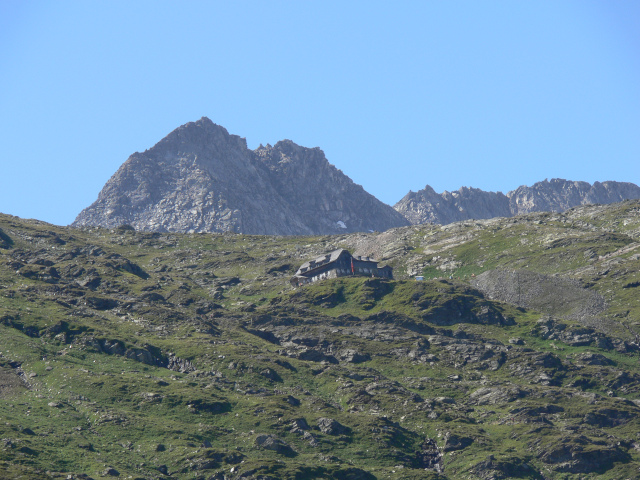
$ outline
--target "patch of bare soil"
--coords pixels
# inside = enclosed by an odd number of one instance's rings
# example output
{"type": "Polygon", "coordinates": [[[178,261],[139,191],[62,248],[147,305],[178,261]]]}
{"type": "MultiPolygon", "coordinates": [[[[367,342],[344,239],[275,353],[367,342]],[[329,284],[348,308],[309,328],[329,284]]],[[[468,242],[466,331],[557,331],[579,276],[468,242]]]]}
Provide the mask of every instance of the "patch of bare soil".
{"type": "Polygon", "coordinates": [[[0,366],[0,398],[5,398],[16,394],[26,389],[26,385],[25,384],[13,368],[0,366]]]}

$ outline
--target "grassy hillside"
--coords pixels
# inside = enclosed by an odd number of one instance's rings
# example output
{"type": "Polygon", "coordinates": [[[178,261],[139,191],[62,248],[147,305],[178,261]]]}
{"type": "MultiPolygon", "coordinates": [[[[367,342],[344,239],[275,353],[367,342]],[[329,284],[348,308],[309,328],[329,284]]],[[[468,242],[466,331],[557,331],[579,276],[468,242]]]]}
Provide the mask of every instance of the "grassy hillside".
{"type": "Polygon", "coordinates": [[[640,331],[640,202],[583,207],[560,214],[541,214],[441,226],[425,225],[372,234],[311,237],[144,233],[129,229],[69,229],[0,214],[0,478],[101,478],[268,479],[337,478],[342,479],[637,478],[640,467],[640,375],[637,336],[640,331]],[[394,267],[396,281],[344,277],[293,290],[287,280],[302,262],[336,248],[380,258],[394,267]],[[428,278],[422,283],[412,279],[418,273],[428,278]]]}

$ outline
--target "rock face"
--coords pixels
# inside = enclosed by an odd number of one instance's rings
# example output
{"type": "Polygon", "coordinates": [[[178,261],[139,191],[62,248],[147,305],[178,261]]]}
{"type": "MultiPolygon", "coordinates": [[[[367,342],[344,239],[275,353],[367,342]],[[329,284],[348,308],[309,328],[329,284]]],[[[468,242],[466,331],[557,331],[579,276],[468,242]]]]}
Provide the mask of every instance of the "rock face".
{"type": "Polygon", "coordinates": [[[104,186],[96,201],[78,215],[72,226],[99,226],[111,228],[128,223],[138,230],[185,232],[220,232],[229,231],[251,234],[292,235],[329,234],[374,230],[382,231],[395,227],[408,225],[408,221],[398,212],[379,201],[329,163],[320,149],[301,147],[288,140],[278,142],[275,146],[260,147],[254,151],[248,149],[245,139],[228,133],[226,129],[203,117],[200,121],[188,123],[176,129],[146,152],[133,154],[104,186]]]}
{"type": "Polygon", "coordinates": [[[472,219],[485,219],[497,217],[506,217],[538,211],[562,212],[570,208],[586,204],[607,204],[640,197],[640,187],[632,183],[609,181],[601,183],[596,181],[593,185],[586,182],[554,179],[536,183],[532,186],[521,186],[505,195],[500,192],[486,192],[479,189],[463,187],[457,191],[438,194],[428,184],[424,189],[417,192],[410,192],[393,207],[401,213],[413,224],[434,223],[445,224],[472,219]]]}
{"type": "Polygon", "coordinates": [[[478,289],[489,299],[502,301],[522,307],[539,311],[556,316],[565,316],[569,318],[581,319],[598,315],[605,309],[605,299],[598,293],[581,287],[577,281],[551,275],[545,275],[525,270],[513,270],[497,269],[484,272],[471,280],[471,284],[478,289]]]}
{"type": "Polygon", "coordinates": [[[413,224],[433,223],[446,224],[469,219],[484,219],[498,216],[502,217],[511,216],[509,204],[509,198],[500,192],[486,192],[479,189],[463,187],[454,192],[445,191],[441,194],[436,193],[428,184],[424,189],[417,192],[410,192],[393,207],[401,213],[413,224]]]}
{"type": "MultiPolygon", "coordinates": [[[[79,214],[71,226],[98,226],[112,228],[127,224],[138,230],[184,232],[226,232],[279,235],[308,235],[379,231],[411,224],[435,223],[446,224],[464,220],[503,217],[538,211],[560,212],[584,204],[605,204],[640,198],[640,188],[634,184],[611,181],[593,184],[556,179],[520,187],[506,194],[465,187],[453,192],[436,193],[429,185],[417,192],[410,192],[392,208],[382,203],[328,162],[321,149],[301,147],[288,139],[250,151],[245,139],[228,133],[226,129],[204,117],[198,121],[188,123],[176,129],[147,151],[132,154],[105,185],[94,203],[79,214]]],[[[0,232],[0,247],[9,248],[10,238],[0,232]]]]}

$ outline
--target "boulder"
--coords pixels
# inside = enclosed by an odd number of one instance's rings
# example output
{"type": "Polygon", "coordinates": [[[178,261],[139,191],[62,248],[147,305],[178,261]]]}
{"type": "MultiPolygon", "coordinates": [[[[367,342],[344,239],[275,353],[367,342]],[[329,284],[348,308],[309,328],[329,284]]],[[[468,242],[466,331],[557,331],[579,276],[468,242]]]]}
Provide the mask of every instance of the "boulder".
{"type": "Polygon", "coordinates": [[[450,432],[446,432],[444,439],[445,441],[442,451],[446,453],[452,451],[461,450],[468,447],[474,442],[473,438],[461,435],[454,434],[450,432]]]}
{"type": "Polygon", "coordinates": [[[369,354],[363,354],[354,349],[346,349],[339,352],[337,356],[339,360],[350,363],[360,363],[365,362],[370,360],[371,358],[369,354]]]}
{"type": "Polygon", "coordinates": [[[112,476],[116,477],[120,476],[120,474],[115,468],[111,467],[107,467],[101,472],[101,476],[112,476]]]}
{"type": "Polygon", "coordinates": [[[295,455],[295,451],[285,442],[279,438],[274,435],[268,434],[261,434],[256,437],[255,441],[255,445],[264,449],[274,451],[279,454],[286,456],[291,456],[295,455]]]}
{"type": "Polygon", "coordinates": [[[319,418],[317,422],[318,426],[323,433],[330,435],[340,435],[347,434],[349,431],[348,427],[346,427],[341,424],[334,419],[328,418],[319,418]]]}
{"type": "Polygon", "coordinates": [[[469,397],[470,403],[477,405],[486,405],[506,403],[515,401],[516,399],[524,397],[527,392],[515,386],[511,386],[509,387],[483,387],[473,392],[469,397]]]}

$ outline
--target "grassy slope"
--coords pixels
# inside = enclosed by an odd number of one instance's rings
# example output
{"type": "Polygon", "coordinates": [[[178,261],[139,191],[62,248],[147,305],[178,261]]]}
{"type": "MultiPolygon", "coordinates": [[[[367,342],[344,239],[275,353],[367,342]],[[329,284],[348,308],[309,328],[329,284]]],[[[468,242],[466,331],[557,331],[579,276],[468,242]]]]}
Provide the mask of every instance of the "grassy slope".
{"type": "MultiPolygon", "coordinates": [[[[479,478],[487,472],[529,478],[634,478],[640,465],[635,448],[640,380],[635,350],[570,345],[540,334],[539,313],[489,301],[468,285],[468,276],[494,268],[520,268],[575,278],[607,298],[606,316],[620,328],[608,334],[632,339],[640,311],[638,295],[638,206],[637,202],[519,218],[453,225],[413,227],[397,231],[388,261],[399,272],[423,271],[427,277],[460,277],[419,283],[405,278],[391,283],[362,278],[329,281],[292,291],[287,278],[301,262],[339,246],[357,248],[362,236],[300,238],[235,235],[187,235],[134,233],[123,230],[73,230],[7,216],[0,216],[0,379],[4,379],[0,400],[0,469],[7,478],[45,478],[84,473],[96,478],[110,466],[125,478],[158,478],[208,478],[223,470],[229,478],[252,472],[279,478],[436,478],[438,473],[423,470],[418,453],[427,437],[434,440],[442,451],[446,478],[479,478]],[[594,472],[572,473],[565,464],[592,455],[604,459],[594,472]],[[257,435],[275,434],[293,449],[278,452],[255,446],[257,435]],[[315,426],[325,416],[349,428],[341,435],[325,434],[315,426]],[[304,418],[313,438],[291,430],[292,421],[304,418]],[[125,358],[142,351],[155,357],[160,366],[125,358]],[[182,359],[181,367],[166,368],[169,357],[182,359]],[[345,350],[354,350],[362,357],[349,360],[345,350]],[[322,356],[309,361],[309,351],[322,356]],[[508,343],[517,337],[524,346],[508,343]]],[[[581,328],[575,322],[564,320],[569,328],[581,328]]]]}

